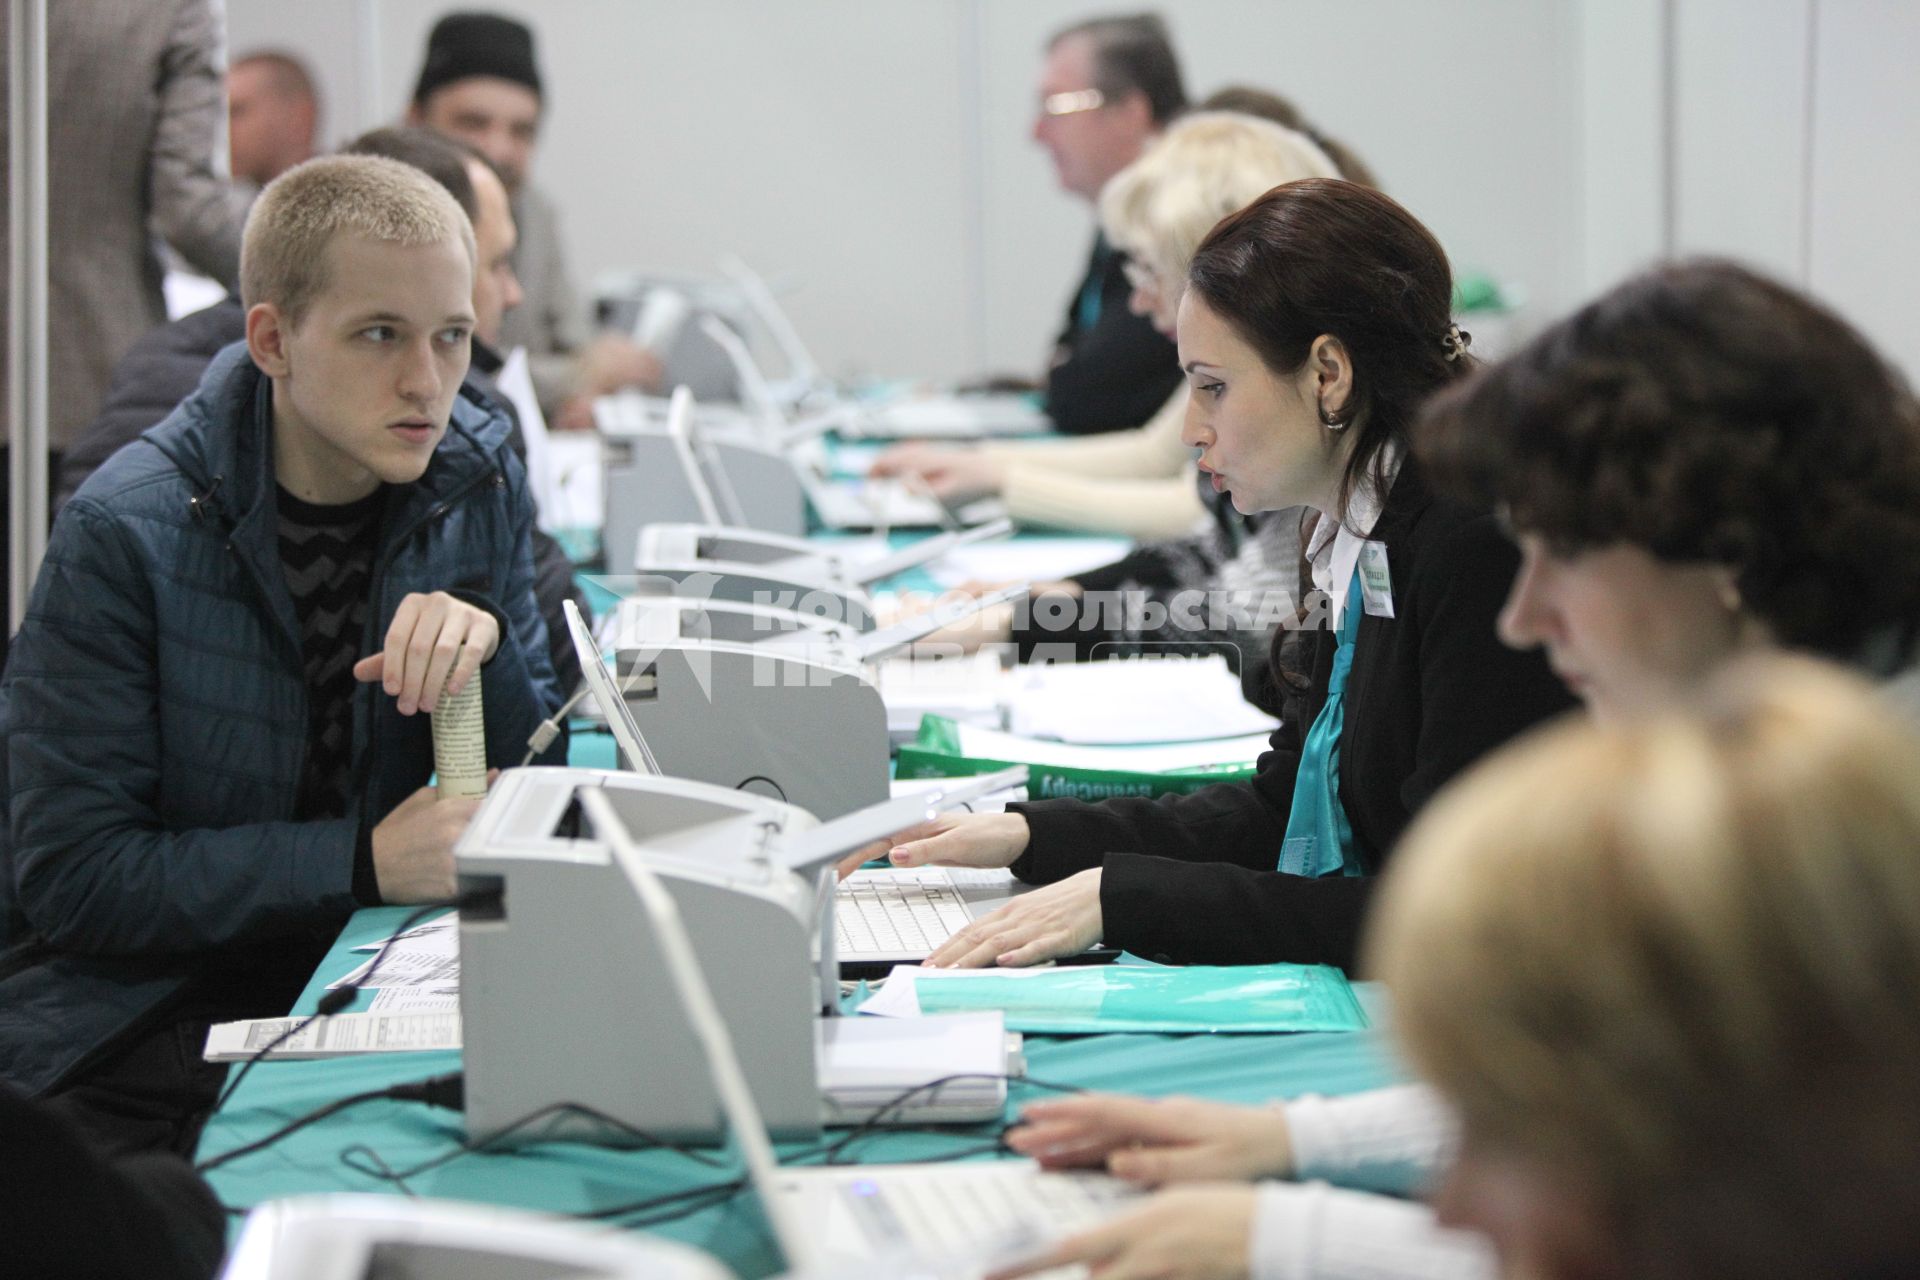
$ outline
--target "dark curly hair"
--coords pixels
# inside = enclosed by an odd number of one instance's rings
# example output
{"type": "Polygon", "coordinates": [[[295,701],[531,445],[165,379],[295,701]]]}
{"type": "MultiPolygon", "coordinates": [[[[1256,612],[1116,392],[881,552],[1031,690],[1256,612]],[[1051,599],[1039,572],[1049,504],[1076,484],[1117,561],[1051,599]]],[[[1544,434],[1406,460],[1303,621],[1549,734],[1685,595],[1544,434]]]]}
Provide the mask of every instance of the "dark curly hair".
{"type": "Polygon", "coordinates": [[[1695,259],[1639,275],[1538,336],[1516,354],[1429,401],[1414,431],[1414,445],[1439,485],[1505,509],[1513,529],[1541,537],[1559,554],[1629,543],[1668,563],[1719,563],[1733,569],[1744,603],[1783,643],[1843,658],[1855,656],[1868,636],[1892,626],[1910,631],[1920,613],[1920,416],[1904,379],[1849,325],[1805,296],[1730,262],[1695,259]]]}

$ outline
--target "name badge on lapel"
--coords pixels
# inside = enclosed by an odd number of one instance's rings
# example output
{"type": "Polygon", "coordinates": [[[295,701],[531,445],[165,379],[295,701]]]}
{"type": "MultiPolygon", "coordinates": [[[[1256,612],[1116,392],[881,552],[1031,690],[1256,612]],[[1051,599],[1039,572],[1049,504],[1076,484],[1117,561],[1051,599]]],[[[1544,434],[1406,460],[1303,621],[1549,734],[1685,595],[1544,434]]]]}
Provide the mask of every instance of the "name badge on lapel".
{"type": "Polygon", "coordinates": [[[1395,615],[1386,544],[1375,541],[1364,541],[1361,546],[1358,567],[1365,614],[1392,619],[1395,615]]]}

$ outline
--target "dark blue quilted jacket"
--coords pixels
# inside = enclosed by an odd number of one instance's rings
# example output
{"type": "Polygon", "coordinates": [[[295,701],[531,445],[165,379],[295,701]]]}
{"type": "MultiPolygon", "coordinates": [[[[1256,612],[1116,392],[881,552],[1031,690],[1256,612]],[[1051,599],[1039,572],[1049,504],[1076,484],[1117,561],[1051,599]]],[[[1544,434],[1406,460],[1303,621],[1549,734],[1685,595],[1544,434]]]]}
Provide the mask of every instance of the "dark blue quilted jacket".
{"type": "MultiPolygon", "coordinates": [[[[239,343],[218,355],[193,397],[95,473],[60,514],[0,691],[0,798],[7,820],[0,832],[0,1077],[30,1092],[44,1092],[159,1012],[220,949],[250,947],[339,920],[356,906],[350,884],[361,818],[374,823],[429,778],[433,764],[428,716],[401,717],[376,685],[362,685],[353,704],[360,813],[330,821],[290,821],[305,754],[308,710],[296,616],[280,563],[269,443],[254,410],[261,377],[239,343]]],[[[361,652],[373,652],[405,594],[453,589],[502,619],[502,643],[483,673],[489,759],[500,767],[518,763],[531,732],[559,703],[543,624],[532,600],[531,517],[523,470],[507,446],[507,420],[462,392],[450,429],[421,480],[394,495],[374,562],[373,599],[361,652]]]]}

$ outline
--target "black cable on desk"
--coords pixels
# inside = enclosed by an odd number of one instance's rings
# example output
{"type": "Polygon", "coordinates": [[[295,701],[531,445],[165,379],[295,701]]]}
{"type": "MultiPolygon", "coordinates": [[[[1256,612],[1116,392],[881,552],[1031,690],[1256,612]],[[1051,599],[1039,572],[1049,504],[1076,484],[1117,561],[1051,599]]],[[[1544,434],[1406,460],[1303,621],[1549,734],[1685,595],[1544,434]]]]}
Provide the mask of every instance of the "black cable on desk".
{"type": "Polygon", "coordinates": [[[357,1142],[338,1153],[340,1161],[356,1173],[406,1189],[406,1181],[466,1155],[482,1154],[520,1130],[550,1116],[565,1113],[581,1115],[606,1125],[640,1141],[642,1147],[669,1150],[712,1168],[722,1168],[723,1161],[686,1146],[669,1142],[592,1106],[571,1102],[558,1102],[538,1108],[482,1139],[463,1141],[452,1149],[403,1170],[395,1170],[369,1145],[357,1142]],[[350,1158],[360,1153],[380,1165],[376,1169],[350,1158]]]}
{"type": "Polygon", "coordinates": [[[675,1220],[712,1206],[704,1201],[710,1198],[719,1203],[746,1188],[748,1180],[742,1177],[719,1183],[707,1184],[660,1195],[604,1209],[588,1211],[573,1216],[590,1221],[603,1221],[630,1216],[671,1205],[679,1206],[672,1212],[657,1218],[627,1224],[631,1226],[651,1226],[675,1220]]]}
{"type": "MultiPolygon", "coordinates": [[[[651,1227],[674,1221],[719,1203],[745,1189],[749,1181],[744,1177],[725,1182],[703,1185],[606,1208],[572,1215],[589,1221],[625,1219],[674,1205],[670,1212],[625,1223],[631,1227],[651,1227]]],[[[886,1116],[894,1114],[915,1096],[959,1080],[1007,1079],[1014,1083],[1026,1083],[1042,1089],[1071,1093],[1085,1092],[1083,1087],[1022,1077],[1008,1077],[986,1073],[962,1073],[929,1081],[900,1092],[847,1134],[819,1149],[801,1153],[785,1163],[791,1165],[819,1157],[827,1167],[836,1163],[835,1157],[852,1143],[872,1133],[886,1116]]],[[[919,1163],[935,1163],[1006,1150],[998,1135],[993,1142],[973,1146],[919,1163]]]]}
{"type": "Polygon", "coordinates": [[[339,988],[325,992],[318,1001],[315,1014],[291,1022],[287,1028],[246,1059],[218,1096],[213,1108],[215,1114],[224,1107],[254,1066],[294,1036],[320,1020],[341,1012],[370,981],[377,972],[393,943],[427,915],[446,908],[458,908],[467,899],[457,897],[422,905],[404,918],[399,928],[385,939],[362,977],[339,988]]]}
{"type": "Polygon", "coordinates": [[[1085,1087],[1041,1080],[1030,1076],[1011,1077],[992,1073],[959,1073],[924,1082],[900,1093],[877,1109],[863,1121],[819,1152],[805,1153],[796,1159],[804,1159],[815,1154],[822,1156],[822,1163],[829,1166],[838,1163],[838,1156],[854,1143],[878,1131],[890,1117],[896,1115],[916,1096],[935,1091],[949,1083],[970,1080],[1004,1080],[1011,1084],[1024,1084],[1044,1090],[1067,1093],[1085,1093],[1085,1087]]]}
{"type": "Polygon", "coordinates": [[[459,1109],[463,1104],[463,1073],[456,1072],[380,1089],[371,1090],[337,1099],[299,1117],[264,1137],[198,1163],[195,1170],[204,1173],[275,1144],[297,1131],[357,1105],[376,1100],[416,1101],[450,1109],[459,1109]]]}

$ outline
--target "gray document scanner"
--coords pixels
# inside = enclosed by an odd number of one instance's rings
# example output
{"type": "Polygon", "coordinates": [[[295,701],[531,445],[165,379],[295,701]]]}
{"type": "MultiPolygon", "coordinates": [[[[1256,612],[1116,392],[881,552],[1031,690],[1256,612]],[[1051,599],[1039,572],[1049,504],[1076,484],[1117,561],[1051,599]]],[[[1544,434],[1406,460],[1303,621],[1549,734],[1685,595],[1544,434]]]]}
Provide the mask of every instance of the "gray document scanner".
{"type": "Polygon", "coordinates": [[[838,965],[833,950],[834,864],[844,855],[995,787],[1008,785],[1011,774],[953,781],[947,792],[893,800],[823,825],[794,805],[679,778],[569,767],[509,770],[496,784],[454,849],[462,903],[459,930],[466,1119],[470,1138],[575,1136],[607,1142],[716,1141],[723,1131],[719,1098],[626,859],[641,856],[669,890],[744,1066],[748,1086],[774,1135],[799,1138],[817,1135],[829,1110],[820,1085],[821,1015],[838,1012],[838,965]],[[601,789],[626,831],[618,841],[596,835],[578,794],[601,789]]]}

